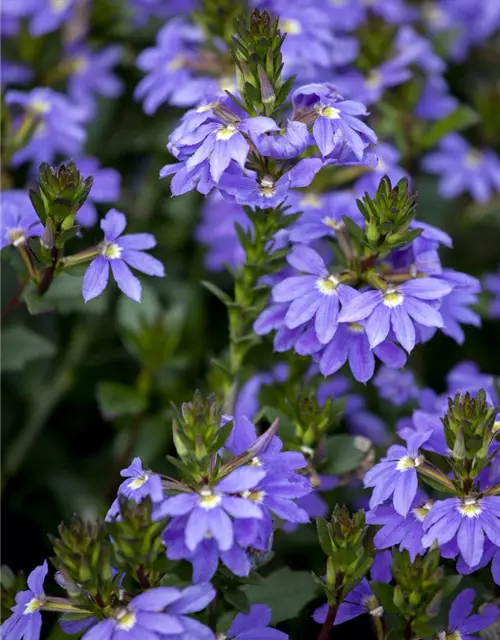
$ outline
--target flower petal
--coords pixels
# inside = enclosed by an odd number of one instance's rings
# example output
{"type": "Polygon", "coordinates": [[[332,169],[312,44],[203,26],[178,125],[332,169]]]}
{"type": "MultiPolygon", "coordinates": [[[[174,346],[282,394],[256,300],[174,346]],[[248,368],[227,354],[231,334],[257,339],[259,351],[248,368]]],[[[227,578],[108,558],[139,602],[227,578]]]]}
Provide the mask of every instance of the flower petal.
{"type": "Polygon", "coordinates": [[[101,228],[104,232],[105,238],[108,242],[114,242],[123,232],[126,227],[126,218],[124,214],[112,208],[101,221],[100,224],[101,228]]]}
{"type": "Polygon", "coordinates": [[[164,277],[165,273],[163,264],[158,260],[152,256],[142,251],[129,249],[122,252],[121,257],[127,264],[141,272],[151,276],[164,277]]]}
{"type": "Polygon", "coordinates": [[[308,246],[297,244],[287,256],[287,262],[299,271],[325,277],[329,275],[323,259],[315,250],[308,246]]]}
{"type": "Polygon", "coordinates": [[[112,272],[115,280],[118,286],[123,293],[135,301],[140,302],[142,289],[140,282],[132,273],[123,260],[119,259],[110,260],[112,272]]]}
{"type": "Polygon", "coordinates": [[[82,294],[85,301],[86,302],[100,295],[104,290],[108,282],[109,274],[109,261],[104,256],[99,255],[91,262],[86,271],[84,276],[82,290],[82,294]]]}

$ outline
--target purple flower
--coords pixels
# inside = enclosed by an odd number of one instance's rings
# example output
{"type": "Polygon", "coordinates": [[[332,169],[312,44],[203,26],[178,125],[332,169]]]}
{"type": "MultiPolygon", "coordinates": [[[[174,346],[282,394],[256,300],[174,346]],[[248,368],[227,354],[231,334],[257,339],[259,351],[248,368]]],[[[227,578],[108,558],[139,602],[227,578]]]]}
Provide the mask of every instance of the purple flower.
{"type": "Polygon", "coordinates": [[[338,145],[345,143],[359,161],[363,158],[364,152],[369,143],[377,143],[377,138],[374,132],[356,116],[368,116],[367,108],[359,102],[343,100],[326,85],[307,85],[297,90],[293,95],[294,111],[293,119],[309,122],[313,122],[312,133],[319,150],[324,157],[330,155],[338,145]]]}
{"type": "Polygon", "coordinates": [[[272,294],[273,300],[279,303],[286,302],[290,305],[285,317],[286,326],[291,329],[295,328],[313,319],[317,337],[321,344],[327,344],[333,337],[337,328],[337,320],[341,303],[346,304],[356,293],[354,289],[341,283],[334,275],[329,273],[321,256],[311,248],[304,245],[296,245],[287,258],[288,263],[297,270],[309,275],[291,276],[273,287],[272,294]]]}
{"type": "Polygon", "coordinates": [[[358,382],[366,383],[373,375],[375,368],[375,355],[388,366],[398,369],[406,364],[406,354],[390,340],[385,340],[374,348],[370,346],[364,323],[353,322],[348,324],[339,324],[334,336],[319,355],[318,353],[320,372],[326,376],[335,373],[348,361],[352,374],[358,382]]]}
{"type": "Polygon", "coordinates": [[[234,470],[215,485],[202,487],[196,492],[182,493],[166,498],[157,510],[156,517],[189,515],[184,531],[186,547],[193,552],[207,535],[212,535],[221,551],[228,551],[234,544],[234,532],[231,518],[254,518],[259,519],[263,517],[262,510],[255,500],[250,500],[247,496],[266,475],[265,471],[256,467],[246,466],[234,470]]]}
{"type": "Polygon", "coordinates": [[[372,564],[370,568],[370,576],[372,581],[379,582],[389,583],[392,581],[393,573],[393,564],[391,551],[379,551],[375,556],[372,564]]]}
{"type": "Polygon", "coordinates": [[[10,609],[14,612],[1,626],[2,637],[6,638],[32,640],[38,640],[40,636],[42,621],[42,617],[40,611],[40,607],[45,603],[45,594],[43,588],[43,584],[48,571],[48,566],[46,560],[42,565],[35,568],[30,574],[27,579],[28,589],[17,593],[16,598],[16,605],[10,609]]]}
{"type": "Polygon", "coordinates": [[[40,36],[55,30],[71,18],[77,0],[36,0],[31,11],[30,30],[31,34],[35,36],[40,36]]]}
{"type": "Polygon", "coordinates": [[[442,139],[437,150],[427,155],[423,160],[423,167],[428,172],[440,176],[439,185],[439,192],[445,198],[453,198],[463,193],[469,193],[475,201],[486,202],[494,191],[500,191],[500,160],[494,152],[488,149],[482,151],[472,148],[459,134],[451,134],[442,139]]]}
{"type": "MultiPolygon", "coordinates": [[[[156,46],[145,50],[138,56],[137,63],[140,69],[148,73],[137,86],[134,96],[137,100],[143,100],[144,111],[149,115],[154,114],[160,105],[166,103],[181,107],[191,106],[197,104],[208,94],[215,94],[218,87],[217,81],[212,78],[196,77],[194,72],[199,58],[199,49],[204,40],[203,32],[196,26],[188,24],[181,18],[173,18],[158,32],[156,46]]],[[[223,80],[229,85],[229,80],[223,80]]]]}
{"type": "Polygon", "coordinates": [[[407,446],[393,445],[388,449],[387,456],[366,473],[364,479],[364,487],[373,487],[373,492],[370,501],[370,508],[376,507],[392,496],[394,507],[397,513],[406,517],[410,510],[413,501],[416,495],[418,486],[417,468],[424,460],[423,456],[419,453],[419,449],[429,437],[429,432],[415,433],[408,439],[407,446]]]}
{"type": "Polygon", "coordinates": [[[280,159],[292,159],[301,155],[311,143],[311,138],[306,124],[292,120],[288,120],[285,127],[276,131],[273,130],[267,134],[261,135],[255,140],[255,144],[259,152],[264,156],[280,159]]]}
{"type": "Polygon", "coordinates": [[[456,567],[458,572],[465,575],[468,575],[475,572],[491,563],[491,570],[493,579],[496,584],[500,586],[500,547],[492,544],[489,540],[485,540],[485,544],[483,556],[480,563],[472,567],[466,564],[462,556],[459,556],[456,567]]]}
{"type": "MultiPolygon", "coordinates": [[[[363,578],[357,586],[349,592],[339,607],[337,613],[334,624],[337,625],[367,613],[375,617],[382,617],[385,612],[378,602],[373,593],[366,578],[363,578]]],[[[316,622],[321,624],[325,622],[328,611],[328,605],[323,605],[314,612],[313,617],[316,622]]]]}
{"type": "Polygon", "coordinates": [[[248,614],[239,613],[235,618],[228,631],[223,633],[223,638],[227,638],[227,640],[287,640],[288,635],[276,629],[269,628],[271,621],[272,614],[271,610],[267,605],[257,604],[251,607],[248,614]]]}
{"type": "Polygon", "coordinates": [[[210,629],[196,620],[185,615],[203,610],[215,597],[215,592],[211,584],[206,584],[187,587],[182,590],[171,587],[159,587],[145,591],[132,599],[129,603],[122,606],[115,606],[110,616],[99,622],[83,635],[82,640],[120,640],[125,637],[130,640],[158,640],[171,639],[188,640],[195,637],[200,640],[214,640],[214,634],[210,629]]]}
{"type": "Polygon", "coordinates": [[[97,222],[98,216],[97,210],[94,204],[111,203],[117,201],[120,195],[121,183],[121,176],[114,168],[101,168],[97,158],[88,156],[79,158],[74,162],[83,176],[93,176],[93,183],[92,188],[86,201],[76,214],[76,222],[85,227],[93,226],[97,222]]]}
{"type": "Polygon", "coordinates": [[[120,475],[127,479],[121,483],[118,489],[118,494],[139,502],[146,497],[150,497],[153,502],[159,502],[163,500],[164,496],[160,476],[148,470],[144,470],[141,459],[137,457],[133,459],[130,466],[120,472],[120,475]]]}
{"type": "Polygon", "coordinates": [[[377,387],[380,397],[388,400],[396,406],[400,406],[411,400],[417,400],[419,391],[412,371],[399,371],[386,367],[381,367],[374,380],[374,385],[377,387]]]}
{"type": "Polygon", "coordinates": [[[500,318],[500,268],[497,274],[487,274],[484,278],[484,287],[486,291],[493,295],[493,299],[489,302],[488,309],[488,315],[493,319],[500,318]]]}
{"type": "MultiPolygon", "coordinates": [[[[27,145],[13,154],[11,164],[16,167],[28,161],[32,161],[37,168],[40,163],[45,162],[52,163],[57,155],[72,156],[80,153],[86,138],[86,134],[83,124],[86,118],[85,109],[80,106],[76,106],[64,95],[47,88],[36,88],[27,93],[12,90],[6,93],[5,104],[23,109],[24,118],[34,119],[39,123],[27,145]]],[[[22,121],[18,118],[18,127],[22,121]]]]}
{"type": "Polygon", "coordinates": [[[433,75],[428,78],[417,103],[415,107],[415,115],[420,118],[430,120],[439,120],[445,117],[455,110],[458,105],[458,100],[450,94],[448,86],[444,78],[438,75],[433,75]]]}
{"type": "Polygon", "coordinates": [[[489,605],[485,607],[481,614],[471,615],[476,592],[472,589],[466,589],[459,594],[450,607],[448,626],[448,630],[442,634],[439,634],[439,638],[450,638],[455,637],[461,640],[474,640],[476,632],[485,629],[497,621],[500,615],[500,609],[494,605],[489,605]]]}
{"type": "Polygon", "coordinates": [[[133,300],[140,302],[141,296],[141,283],[132,273],[127,265],[151,276],[164,277],[164,268],[160,261],[145,253],[144,250],[152,248],[156,245],[154,236],[146,233],[122,235],[126,225],[126,219],[124,214],[112,208],[101,221],[100,225],[104,233],[104,241],[99,245],[100,253],[91,263],[85,273],[83,283],[83,297],[86,302],[102,293],[106,287],[108,281],[110,264],[115,281],[122,292],[133,300]]]}
{"type": "Polygon", "coordinates": [[[301,161],[277,180],[267,175],[258,178],[253,172],[246,172],[251,175],[225,173],[217,185],[222,191],[234,197],[239,204],[266,209],[276,207],[285,201],[290,188],[297,187],[305,187],[309,185],[318,171],[322,168],[323,164],[319,158],[306,158],[301,161]]]}
{"type": "Polygon", "coordinates": [[[394,59],[383,63],[378,67],[371,69],[369,73],[365,76],[358,72],[353,70],[338,78],[337,83],[341,92],[346,95],[355,97],[357,101],[361,102],[366,105],[371,105],[380,101],[386,89],[403,83],[410,79],[412,75],[410,71],[403,66],[398,60],[394,59]]]}
{"type": "Polygon", "coordinates": [[[122,83],[112,71],[122,56],[122,48],[118,46],[108,46],[96,53],[86,48],[78,48],[70,53],[70,61],[73,71],[68,81],[68,92],[71,99],[77,104],[84,105],[87,109],[88,117],[92,116],[95,110],[95,96],[103,96],[111,99],[119,96],[122,91],[122,83]]]}
{"type": "Polygon", "coordinates": [[[464,393],[468,391],[476,394],[480,389],[485,389],[490,403],[494,405],[500,404],[500,397],[498,393],[496,384],[495,377],[489,374],[483,374],[476,363],[464,361],[456,365],[449,373],[447,377],[448,391],[451,396],[459,391],[464,393]]]}
{"type": "Polygon", "coordinates": [[[400,344],[410,353],[416,342],[415,328],[412,320],[426,326],[442,327],[444,323],[442,316],[437,309],[427,302],[441,299],[451,291],[451,286],[443,281],[431,277],[408,280],[401,285],[387,288],[385,292],[371,290],[360,294],[344,306],[339,317],[339,322],[358,322],[367,318],[365,328],[370,344],[373,349],[387,338],[391,326],[400,344]]]}
{"type": "Polygon", "coordinates": [[[42,235],[43,231],[43,226],[32,206],[28,194],[22,190],[7,190],[1,192],[0,240],[0,250],[10,245],[17,247],[25,245],[29,237],[38,237],[42,235]]]}
{"type": "Polygon", "coordinates": [[[209,122],[202,125],[195,131],[185,135],[184,142],[185,146],[199,145],[186,163],[186,169],[190,170],[208,161],[212,178],[217,184],[233,159],[243,170],[250,148],[245,135],[253,141],[264,133],[278,129],[276,123],[270,118],[259,116],[253,118],[235,119],[231,122],[209,122]]]}
{"type": "Polygon", "coordinates": [[[399,549],[408,551],[413,563],[416,556],[425,554],[426,549],[422,543],[422,539],[424,535],[423,522],[432,505],[432,501],[427,500],[424,495],[419,492],[415,496],[410,510],[406,516],[399,514],[392,505],[380,505],[367,513],[367,524],[382,525],[375,535],[374,544],[377,549],[388,549],[399,544],[399,549]]]}
{"type": "Polygon", "coordinates": [[[500,546],[500,496],[490,496],[479,498],[472,496],[463,498],[451,498],[444,500],[436,501],[425,519],[423,524],[425,532],[422,542],[425,547],[429,547],[436,541],[441,546],[455,539],[464,560],[471,567],[479,564],[483,555],[485,536],[496,546],[500,546]]]}
{"type": "Polygon", "coordinates": [[[1,75],[1,82],[3,87],[10,85],[23,85],[28,83],[32,79],[33,73],[31,69],[26,65],[2,59],[0,63],[1,75]]]}

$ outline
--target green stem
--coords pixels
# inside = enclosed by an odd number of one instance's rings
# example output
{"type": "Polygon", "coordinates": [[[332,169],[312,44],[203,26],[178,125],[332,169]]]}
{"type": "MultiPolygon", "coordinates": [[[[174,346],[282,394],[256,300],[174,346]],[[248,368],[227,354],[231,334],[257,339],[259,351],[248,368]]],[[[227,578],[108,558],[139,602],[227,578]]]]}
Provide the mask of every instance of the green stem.
{"type": "Polygon", "coordinates": [[[385,632],[383,618],[375,616],[371,616],[372,626],[376,636],[377,640],[385,640],[385,632]]]}
{"type": "Polygon", "coordinates": [[[84,263],[89,262],[99,255],[102,250],[98,247],[93,247],[82,251],[74,255],[66,256],[60,259],[60,263],[63,269],[69,268],[84,263]]]}
{"type": "Polygon", "coordinates": [[[4,457],[2,491],[9,478],[15,475],[26,456],[53,410],[72,386],[76,369],[87,352],[89,344],[93,335],[93,329],[88,324],[77,324],[73,331],[66,354],[58,370],[55,374],[50,385],[38,395],[26,422],[8,448],[4,457]]]}
{"type": "Polygon", "coordinates": [[[455,494],[455,488],[451,480],[444,475],[440,470],[432,466],[427,462],[417,467],[417,472],[429,478],[443,486],[444,488],[455,494]]]}
{"type": "Polygon", "coordinates": [[[324,623],[317,640],[329,640],[332,627],[335,621],[338,609],[338,605],[331,605],[328,610],[327,616],[324,623]]]}

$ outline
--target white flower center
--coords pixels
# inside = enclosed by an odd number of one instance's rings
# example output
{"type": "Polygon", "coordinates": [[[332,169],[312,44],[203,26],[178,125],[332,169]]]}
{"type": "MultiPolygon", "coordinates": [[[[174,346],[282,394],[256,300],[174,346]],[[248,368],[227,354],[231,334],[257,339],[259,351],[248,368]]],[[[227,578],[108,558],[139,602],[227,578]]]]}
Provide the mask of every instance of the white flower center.
{"type": "Polygon", "coordinates": [[[473,168],[477,167],[482,161],[482,154],[478,151],[473,149],[468,152],[465,158],[465,162],[468,167],[473,168]]]}
{"type": "Polygon", "coordinates": [[[32,598],[25,606],[25,608],[23,612],[23,615],[27,615],[32,613],[36,611],[42,606],[43,602],[43,601],[36,598],[32,598]]]}
{"type": "Polygon", "coordinates": [[[208,510],[212,509],[218,506],[222,499],[220,495],[214,494],[210,488],[205,488],[207,489],[202,489],[199,493],[200,499],[199,504],[203,509],[208,510]]]}
{"type": "Polygon", "coordinates": [[[237,131],[237,127],[231,124],[230,124],[225,127],[220,128],[217,133],[216,135],[216,139],[219,140],[229,140],[237,131]]]}
{"type": "Polygon", "coordinates": [[[353,333],[359,334],[360,333],[364,333],[364,328],[361,324],[354,322],[353,323],[349,323],[348,326],[349,330],[353,333]]]}
{"type": "Polygon", "coordinates": [[[50,0],[50,6],[53,11],[57,13],[60,12],[64,11],[69,5],[71,1],[72,0],[50,0]]]}
{"type": "Polygon", "coordinates": [[[470,518],[477,517],[481,514],[482,510],[477,499],[472,497],[468,497],[463,499],[462,504],[457,508],[462,516],[470,518]]]}
{"type": "Polygon", "coordinates": [[[329,277],[325,278],[318,278],[316,281],[316,288],[324,295],[335,295],[336,291],[339,281],[334,275],[330,275],[329,277]]]}
{"type": "Polygon", "coordinates": [[[72,61],[72,67],[75,72],[80,72],[80,73],[84,71],[88,68],[89,64],[89,63],[88,59],[84,56],[79,56],[72,61]]]}
{"type": "Polygon", "coordinates": [[[102,246],[102,250],[101,251],[102,255],[110,259],[117,259],[121,257],[122,249],[118,244],[114,243],[109,243],[105,242],[102,246]]]}
{"type": "Polygon", "coordinates": [[[418,521],[422,522],[423,521],[430,510],[432,506],[433,502],[429,500],[424,503],[425,504],[420,507],[413,509],[413,513],[418,521]]]}
{"type": "Polygon", "coordinates": [[[395,289],[388,289],[383,295],[383,304],[388,307],[393,308],[402,305],[404,299],[404,295],[395,289]]]}
{"type": "Polygon", "coordinates": [[[242,491],[241,496],[245,499],[247,499],[257,504],[261,504],[263,501],[266,494],[265,491],[261,491],[253,490],[251,491],[247,490],[243,492],[242,491]]]}
{"type": "Polygon", "coordinates": [[[280,21],[280,27],[283,31],[288,33],[292,35],[296,35],[302,33],[302,27],[299,21],[295,19],[286,19],[286,18],[280,21]]]}
{"type": "Polygon", "coordinates": [[[174,71],[183,68],[185,65],[185,61],[184,56],[180,55],[178,56],[177,56],[171,60],[166,64],[166,70],[169,71],[174,71]]]}
{"type": "Polygon", "coordinates": [[[261,460],[257,457],[253,457],[250,463],[251,466],[260,467],[264,466],[263,465],[261,460]]]}
{"type": "Polygon", "coordinates": [[[463,638],[460,632],[458,631],[453,631],[448,633],[444,631],[443,631],[438,634],[438,640],[463,640],[463,638]]]}
{"type": "Polygon", "coordinates": [[[270,178],[266,177],[261,180],[260,185],[260,192],[263,197],[271,198],[276,192],[275,182],[270,178]]]}
{"type": "Polygon", "coordinates": [[[146,475],[134,477],[129,483],[128,486],[131,490],[136,490],[142,487],[147,481],[149,477],[149,475],[145,474],[146,475]]]}
{"type": "Polygon", "coordinates": [[[376,88],[380,86],[381,80],[381,75],[378,71],[372,70],[374,71],[371,71],[366,79],[365,83],[367,87],[372,88],[376,88]]]}
{"type": "Polygon", "coordinates": [[[36,114],[43,114],[49,112],[51,108],[50,102],[40,99],[36,99],[31,102],[29,106],[30,110],[36,114]]]}
{"type": "Polygon", "coordinates": [[[342,118],[341,117],[340,113],[341,114],[340,110],[334,107],[328,106],[321,106],[320,104],[319,110],[319,114],[323,117],[333,120],[342,118]]]}
{"type": "Polygon", "coordinates": [[[319,195],[314,193],[308,193],[302,197],[300,202],[301,206],[308,207],[321,208],[321,199],[319,195]]]}
{"type": "Polygon", "coordinates": [[[24,230],[20,228],[7,228],[7,235],[11,242],[13,246],[17,247],[21,246],[25,244],[27,239],[24,230]]]}
{"type": "Polygon", "coordinates": [[[381,158],[379,156],[377,164],[377,170],[381,172],[387,173],[387,169],[388,169],[386,162],[381,158]]]}
{"type": "Polygon", "coordinates": [[[327,216],[323,218],[322,219],[322,223],[331,228],[334,230],[338,230],[344,226],[344,222],[336,220],[331,217],[327,216]]]}
{"type": "Polygon", "coordinates": [[[120,609],[115,615],[117,622],[116,626],[120,629],[124,631],[128,631],[132,629],[135,625],[137,621],[135,614],[127,609],[120,609]]]}
{"type": "Polygon", "coordinates": [[[414,459],[412,456],[406,455],[399,459],[396,466],[396,469],[401,472],[404,472],[417,467],[421,465],[424,461],[424,457],[418,454],[414,459]]]}

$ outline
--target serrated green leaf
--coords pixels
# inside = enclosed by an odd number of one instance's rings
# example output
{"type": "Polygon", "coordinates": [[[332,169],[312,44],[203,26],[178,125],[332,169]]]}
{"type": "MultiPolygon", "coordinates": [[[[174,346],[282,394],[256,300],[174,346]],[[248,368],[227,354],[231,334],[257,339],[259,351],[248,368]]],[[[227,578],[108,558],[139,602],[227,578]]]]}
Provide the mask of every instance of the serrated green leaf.
{"type": "Polygon", "coordinates": [[[112,419],[126,415],[136,415],[146,408],[146,400],[135,388],[120,383],[104,381],[98,385],[97,394],[97,399],[101,412],[106,419],[112,419]]]}
{"type": "Polygon", "coordinates": [[[271,608],[273,616],[271,621],[275,624],[288,619],[297,617],[304,606],[316,597],[316,589],[310,573],[306,571],[293,571],[287,567],[283,567],[266,577],[263,586],[246,586],[245,591],[252,604],[261,603],[266,604],[271,608]]]}
{"type": "Polygon", "coordinates": [[[1,369],[3,372],[14,371],[22,371],[27,364],[32,361],[53,356],[56,351],[55,345],[46,338],[23,326],[18,325],[16,326],[9,326],[2,330],[1,337],[2,346],[1,363],[1,369]]]}

